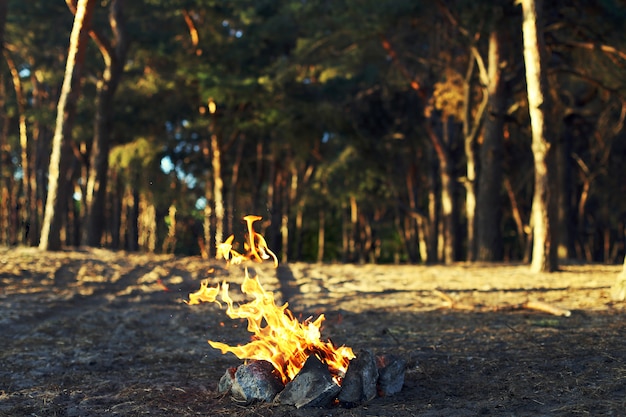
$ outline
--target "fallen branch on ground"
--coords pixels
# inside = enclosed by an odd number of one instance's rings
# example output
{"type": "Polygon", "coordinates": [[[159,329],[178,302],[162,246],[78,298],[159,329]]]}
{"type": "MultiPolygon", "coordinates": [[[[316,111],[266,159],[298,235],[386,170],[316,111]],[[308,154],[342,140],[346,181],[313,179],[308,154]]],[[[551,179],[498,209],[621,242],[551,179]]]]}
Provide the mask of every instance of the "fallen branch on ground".
{"type": "Polygon", "coordinates": [[[443,307],[445,307],[456,310],[487,312],[509,311],[526,310],[534,310],[558,316],[569,317],[571,316],[571,311],[557,307],[541,301],[526,301],[526,302],[514,305],[510,305],[486,307],[479,307],[463,303],[458,303],[452,299],[449,295],[439,290],[432,291],[443,300],[443,307]]]}

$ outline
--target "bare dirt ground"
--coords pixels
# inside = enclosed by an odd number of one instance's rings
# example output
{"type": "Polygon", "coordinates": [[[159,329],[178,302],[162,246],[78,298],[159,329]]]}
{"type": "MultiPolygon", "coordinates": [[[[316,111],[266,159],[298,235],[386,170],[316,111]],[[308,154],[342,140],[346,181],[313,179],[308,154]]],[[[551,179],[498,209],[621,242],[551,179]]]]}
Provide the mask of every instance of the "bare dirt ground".
{"type": "Polygon", "coordinates": [[[622,267],[566,265],[560,273],[532,276],[525,266],[498,265],[410,266],[287,264],[274,271],[269,265],[256,268],[264,286],[286,302],[297,316],[327,315],[322,337],[359,349],[399,354],[407,360],[405,388],[395,396],[375,399],[357,408],[304,409],[266,404],[242,405],[217,392],[217,383],[227,367],[242,363],[232,355],[223,355],[206,344],[209,339],[235,344],[248,342],[249,335],[242,321],[228,319],[217,304],[188,305],[183,302],[204,278],[233,281],[232,292],[244,277],[241,268],[193,258],[112,252],[101,250],[44,253],[28,248],[0,248],[0,416],[9,416],[347,416],[521,416],[626,415],[626,310],[624,304],[612,304],[609,298],[610,287],[622,267]],[[569,318],[524,307],[528,300],[571,311],[569,318]]]}

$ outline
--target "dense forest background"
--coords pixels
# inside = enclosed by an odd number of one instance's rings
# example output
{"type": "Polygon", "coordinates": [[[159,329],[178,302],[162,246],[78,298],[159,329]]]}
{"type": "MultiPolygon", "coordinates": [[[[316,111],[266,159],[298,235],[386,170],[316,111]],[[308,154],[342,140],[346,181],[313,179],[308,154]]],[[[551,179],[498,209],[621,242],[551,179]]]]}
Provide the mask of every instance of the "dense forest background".
{"type": "Polygon", "coordinates": [[[626,144],[624,126],[626,108],[626,7],[617,0],[546,1],[538,4],[544,98],[536,107],[527,84],[526,4],[530,1],[296,0],[148,0],[8,1],[0,4],[0,40],[4,44],[0,86],[0,244],[39,246],[48,249],[85,245],[118,249],[215,256],[215,244],[246,229],[241,217],[251,213],[264,217],[257,225],[281,260],[367,262],[531,261],[534,225],[532,214],[539,179],[544,179],[550,224],[547,248],[559,259],[612,263],[623,261],[626,226],[626,144]],[[545,117],[545,161],[549,176],[536,176],[539,150],[530,121],[534,105],[545,117]]]}

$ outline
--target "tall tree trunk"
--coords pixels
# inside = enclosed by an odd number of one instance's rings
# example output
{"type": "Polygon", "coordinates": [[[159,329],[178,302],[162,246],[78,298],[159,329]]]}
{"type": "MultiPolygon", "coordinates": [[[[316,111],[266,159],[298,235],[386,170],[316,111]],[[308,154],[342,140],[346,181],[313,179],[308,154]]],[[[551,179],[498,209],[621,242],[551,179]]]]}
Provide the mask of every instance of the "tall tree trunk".
{"type": "Polygon", "coordinates": [[[526,231],[527,226],[525,226],[515,193],[509,179],[505,175],[504,180],[504,186],[510,203],[512,216],[516,226],[518,244],[521,255],[526,263],[530,258],[530,257],[526,250],[527,246],[526,231]]]}
{"type": "Polygon", "coordinates": [[[58,104],[55,131],[50,159],[48,188],[46,204],[39,246],[41,250],[61,250],[61,230],[67,207],[69,195],[71,191],[71,178],[67,177],[72,149],[71,137],[75,112],[80,87],[80,83],[89,27],[96,0],[79,0],[70,39],[65,75],[58,104]]]}
{"type": "Polygon", "coordinates": [[[319,264],[323,262],[325,246],[325,207],[320,207],[318,213],[319,218],[318,239],[318,248],[317,261],[319,264]]]}
{"type": "Polygon", "coordinates": [[[227,212],[226,217],[226,231],[225,235],[229,235],[234,233],[233,226],[233,220],[235,217],[235,199],[237,192],[237,186],[243,155],[245,140],[245,134],[239,134],[238,143],[237,143],[235,160],[232,167],[230,182],[228,189],[226,209],[227,212]]]}
{"type": "Polygon", "coordinates": [[[489,41],[488,76],[488,107],[484,127],[483,142],[480,148],[480,163],[481,169],[478,181],[477,240],[477,261],[494,261],[501,260],[503,255],[501,227],[502,205],[501,198],[502,182],[503,132],[503,119],[505,111],[505,86],[503,77],[502,52],[503,43],[500,29],[496,28],[491,32],[489,41]]]}
{"type": "MultiPolygon", "coordinates": [[[[357,238],[359,235],[359,229],[358,220],[359,214],[358,205],[356,199],[353,195],[349,195],[350,217],[350,225],[348,229],[348,245],[349,261],[355,261],[359,257],[363,256],[362,251],[360,251],[361,253],[357,254],[357,238]]],[[[362,243],[362,240],[359,241],[362,243]]]]}
{"type": "Polygon", "coordinates": [[[216,244],[220,243],[224,241],[224,213],[223,186],[221,163],[221,152],[217,134],[211,131],[210,141],[211,145],[211,164],[213,176],[213,196],[214,204],[215,226],[215,240],[216,244]]]}
{"type": "MultiPolygon", "coordinates": [[[[29,244],[32,246],[38,246],[40,239],[41,223],[43,216],[43,206],[45,199],[45,191],[43,185],[45,182],[47,173],[46,170],[49,163],[48,158],[48,152],[50,140],[52,135],[49,129],[44,122],[36,119],[32,124],[30,165],[32,174],[31,178],[30,219],[29,244]]],[[[33,109],[37,112],[44,110],[44,104],[50,103],[46,98],[45,89],[42,85],[41,76],[37,72],[33,71],[30,77],[32,89],[30,99],[30,103],[33,109]]]]}
{"type": "Polygon", "coordinates": [[[559,238],[558,247],[558,253],[559,259],[572,259],[576,257],[575,251],[574,232],[576,227],[574,219],[574,212],[575,203],[573,203],[572,158],[573,126],[576,122],[577,116],[569,116],[564,119],[564,131],[562,136],[556,145],[556,154],[558,174],[557,179],[558,197],[558,234],[559,238]]]}
{"type": "MultiPolygon", "coordinates": [[[[426,246],[424,242],[420,240],[420,225],[423,221],[422,216],[418,211],[418,207],[414,179],[416,175],[416,168],[414,163],[411,163],[411,167],[406,171],[406,178],[407,192],[409,203],[410,215],[407,221],[405,228],[407,232],[405,240],[405,245],[410,262],[415,263],[420,260],[420,250],[425,250],[426,246]]],[[[397,213],[396,217],[400,220],[400,213],[397,213]]]]}
{"type": "Polygon", "coordinates": [[[471,113],[471,76],[474,59],[470,59],[471,64],[466,77],[464,87],[464,105],[465,109],[464,114],[463,128],[464,132],[464,147],[466,159],[466,175],[464,183],[466,193],[465,198],[465,207],[467,223],[467,254],[466,259],[471,262],[476,259],[476,244],[475,239],[476,217],[476,156],[475,149],[476,143],[474,135],[472,135],[470,127],[471,113]]]}
{"type": "Polygon", "coordinates": [[[125,61],[128,41],[126,31],[126,25],[122,11],[124,0],[114,0],[110,3],[109,20],[113,35],[113,41],[109,42],[98,33],[92,30],[90,34],[98,46],[104,60],[105,64],[101,79],[97,80],[97,87],[94,135],[90,157],[86,191],[86,215],[84,231],[82,238],[82,243],[91,246],[100,246],[105,218],[105,204],[112,118],[114,107],[112,103],[114,95],[122,75],[125,61]]]}
{"type": "Polygon", "coordinates": [[[546,72],[544,60],[544,46],[543,31],[538,13],[540,10],[541,0],[522,0],[523,22],[522,26],[527,89],[532,135],[532,149],[535,166],[535,185],[532,208],[533,247],[531,265],[531,272],[550,272],[558,269],[555,242],[555,230],[553,226],[553,196],[550,189],[553,178],[553,168],[551,158],[551,145],[545,119],[548,95],[546,72]]]}
{"type": "Polygon", "coordinates": [[[426,256],[425,261],[430,264],[437,263],[439,259],[438,254],[439,226],[440,221],[439,216],[439,202],[437,198],[438,191],[437,176],[437,169],[436,158],[433,152],[429,152],[429,166],[427,170],[428,186],[428,221],[426,225],[427,229],[427,234],[426,238],[427,242],[426,249],[426,256]]]}
{"type": "Polygon", "coordinates": [[[288,190],[285,193],[285,199],[282,216],[281,231],[282,241],[281,245],[282,253],[282,262],[287,263],[291,257],[292,258],[295,251],[293,247],[288,244],[294,240],[290,235],[289,219],[290,215],[294,210],[296,204],[296,200],[299,183],[298,171],[295,162],[291,165],[290,174],[290,182],[288,190]]]}
{"type": "MultiPolygon", "coordinates": [[[[213,242],[213,235],[212,221],[213,213],[213,189],[210,185],[212,180],[212,170],[207,170],[205,178],[205,195],[204,195],[206,203],[204,208],[203,219],[204,245],[206,253],[201,255],[207,258],[211,258],[216,251],[214,249],[216,244],[221,242],[213,242]]],[[[203,159],[207,165],[211,164],[210,139],[203,139],[201,143],[201,150],[203,155],[203,159]]]]}
{"type": "Polygon", "coordinates": [[[464,182],[466,193],[465,205],[467,224],[467,261],[474,261],[476,258],[476,234],[477,184],[476,180],[477,176],[477,167],[476,144],[478,135],[483,122],[483,116],[489,100],[489,96],[488,91],[484,91],[482,99],[477,108],[475,116],[472,115],[472,80],[475,70],[476,63],[478,64],[481,83],[485,85],[489,85],[489,78],[481,56],[476,48],[472,46],[471,51],[473,56],[470,59],[464,82],[463,122],[464,147],[466,159],[466,177],[464,182]]]}
{"type": "MultiPolygon", "coordinates": [[[[454,167],[447,147],[443,140],[441,140],[428,124],[427,132],[436,154],[439,164],[439,172],[441,184],[441,201],[442,217],[443,257],[444,263],[449,264],[453,263],[456,259],[455,251],[456,243],[455,217],[454,206],[454,198],[455,180],[453,174],[454,167]]],[[[444,124],[449,122],[443,120],[444,124]]],[[[427,123],[431,123],[430,119],[427,123]]]]}

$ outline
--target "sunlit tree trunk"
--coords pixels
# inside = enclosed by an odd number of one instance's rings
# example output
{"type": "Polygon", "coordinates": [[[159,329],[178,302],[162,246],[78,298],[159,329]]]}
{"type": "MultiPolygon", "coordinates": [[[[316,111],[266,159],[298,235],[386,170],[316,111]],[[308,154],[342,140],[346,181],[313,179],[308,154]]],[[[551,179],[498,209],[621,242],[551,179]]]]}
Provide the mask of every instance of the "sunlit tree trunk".
{"type": "Polygon", "coordinates": [[[122,201],[122,213],[120,234],[125,238],[125,249],[129,251],[137,251],[139,248],[139,227],[140,205],[140,194],[138,185],[140,181],[140,174],[139,170],[132,166],[128,168],[128,179],[125,188],[125,192],[122,201]]]}
{"type": "Polygon", "coordinates": [[[426,249],[426,256],[425,261],[430,264],[438,263],[439,217],[439,202],[437,198],[437,192],[438,188],[436,179],[437,171],[435,157],[431,154],[435,152],[430,152],[429,159],[429,167],[427,168],[428,188],[428,221],[426,225],[427,234],[426,238],[427,242],[426,249]]]}
{"type": "Polygon", "coordinates": [[[477,156],[476,154],[477,138],[483,123],[483,116],[489,100],[489,96],[487,91],[483,91],[483,96],[474,115],[472,103],[472,80],[477,64],[479,71],[479,78],[484,86],[489,84],[488,74],[484,66],[483,60],[476,47],[471,47],[471,55],[464,82],[463,119],[463,125],[464,147],[466,159],[466,176],[464,180],[464,184],[466,193],[465,198],[465,207],[467,223],[467,261],[474,261],[476,258],[476,240],[477,180],[477,156]]]}
{"type": "Polygon", "coordinates": [[[71,136],[76,105],[80,88],[80,82],[89,28],[95,0],[79,0],[70,39],[65,75],[58,103],[55,131],[50,159],[49,172],[48,191],[39,247],[43,250],[61,250],[61,230],[67,207],[71,186],[71,178],[68,178],[69,162],[72,152],[71,136]]]}
{"type": "Polygon", "coordinates": [[[470,127],[471,115],[471,79],[475,60],[470,58],[470,65],[467,72],[464,87],[464,119],[463,123],[464,145],[466,160],[466,176],[464,180],[465,192],[465,207],[467,223],[467,254],[466,259],[471,262],[475,260],[476,256],[476,244],[475,240],[476,218],[476,154],[475,150],[476,144],[476,138],[473,131],[470,127]]]}
{"type": "MultiPolygon", "coordinates": [[[[51,131],[45,122],[36,118],[31,125],[31,152],[29,166],[30,164],[32,174],[30,179],[31,183],[31,197],[29,202],[30,208],[30,217],[29,244],[32,246],[38,246],[40,239],[41,224],[43,217],[44,205],[46,189],[44,185],[47,178],[47,169],[49,162],[48,150],[52,135],[51,131]]],[[[50,105],[51,101],[46,96],[47,91],[41,79],[42,75],[35,71],[30,74],[30,79],[32,88],[30,94],[29,102],[33,110],[37,112],[45,111],[45,105],[50,105]]]]}
{"type": "Polygon", "coordinates": [[[322,262],[324,257],[325,243],[325,207],[320,207],[318,213],[319,218],[318,239],[318,245],[317,262],[320,263],[322,262]]]}
{"type": "Polygon", "coordinates": [[[503,76],[502,41],[499,29],[495,29],[490,35],[489,42],[488,75],[488,104],[483,133],[483,142],[480,148],[480,160],[481,172],[478,180],[477,241],[477,261],[494,261],[501,260],[503,255],[501,227],[502,205],[501,197],[502,183],[503,133],[503,121],[505,110],[505,86],[503,76]]]}
{"type": "MultiPolygon", "coordinates": [[[[171,204],[168,210],[168,214],[166,219],[166,223],[168,227],[167,231],[167,235],[163,242],[162,247],[162,253],[174,253],[176,246],[176,233],[177,223],[176,214],[177,210],[175,205],[171,204]]],[[[203,258],[207,258],[205,247],[205,251],[201,251],[203,258]]]]}
{"type": "Polygon", "coordinates": [[[113,41],[110,42],[95,31],[91,31],[91,36],[98,46],[105,63],[105,67],[97,85],[94,135],[90,157],[85,200],[86,204],[86,216],[82,239],[83,244],[94,246],[100,246],[105,220],[105,203],[107,184],[108,160],[109,155],[114,95],[121,78],[126,58],[127,44],[126,25],[122,11],[124,0],[113,0],[110,4],[109,20],[113,35],[113,41]]]}
{"type": "Polygon", "coordinates": [[[211,145],[211,164],[213,176],[213,194],[215,223],[215,240],[216,244],[224,241],[224,211],[223,188],[223,183],[221,163],[221,152],[217,134],[211,131],[210,141],[211,145]]]}
{"type": "Polygon", "coordinates": [[[553,176],[551,161],[551,145],[545,118],[547,103],[547,83],[544,59],[544,48],[543,31],[539,20],[538,11],[540,10],[541,0],[522,0],[523,22],[522,26],[527,89],[532,135],[532,149],[535,166],[535,185],[532,208],[533,247],[531,265],[531,272],[549,272],[557,269],[557,253],[556,249],[553,223],[553,196],[550,189],[553,176]]]}
{"type": "MultiPolygon", "coordinates": [[[[427,132],[436,153],[439,164],[439,173],[441,184],[440,194],[442,215],[442,231],[443,245],[443,263],[450,264],[455,261],[456,232],[455,228],[454,207],[454,194],[455,180],[453,177],[453,164],[447,148],[443,140],[437,136],[429,125],[427,132]]],[[[443,123],[448,123],[444,119],[443,123]]],[[[426,122],[431,124],[431,121],[426,122]]]]}
{"type": "Polygon", "coordinates": [[[357,237],[359,233],[358,217],[359,215],[358,205],[356,199],[353,195],[349,195],[349,211],[350,215],[349,220],[349,225],[347,228],[347,249],[348,253],[347,258],[348,261],[355,261],[357,257],[363,256],[362,250],[357,256],[357,237]]]}

